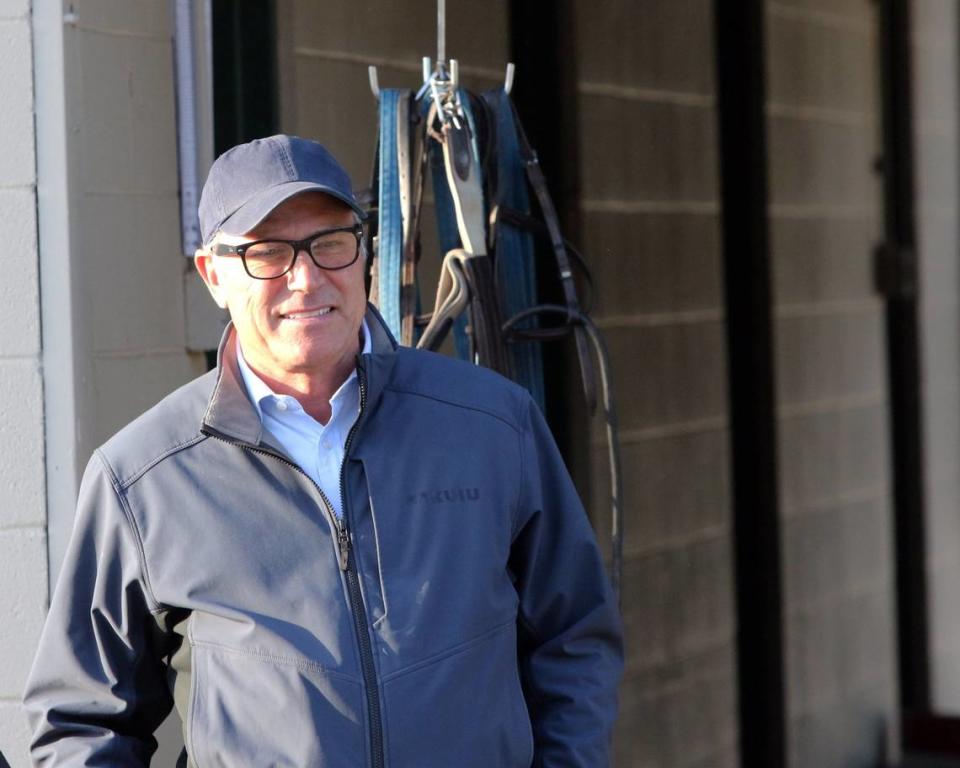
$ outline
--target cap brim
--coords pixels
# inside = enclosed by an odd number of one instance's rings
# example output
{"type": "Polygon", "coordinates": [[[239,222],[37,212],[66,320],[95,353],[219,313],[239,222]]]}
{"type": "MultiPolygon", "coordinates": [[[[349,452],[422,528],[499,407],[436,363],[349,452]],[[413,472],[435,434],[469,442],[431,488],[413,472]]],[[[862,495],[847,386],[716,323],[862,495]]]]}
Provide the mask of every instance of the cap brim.
{"type": "Polygon", "coordinates": [[[238,236],[245,235],[256,227],[278,206],[287,200],[302,193],[314,191],[324,193],[342,202],[355,212],[362,221],[368,216],[352,196],[348,197],[336,190],[313,182],[297,181],[277,185],[264,190],[250,199],[221,223],[218,229],[227,234],[238,236]]]}

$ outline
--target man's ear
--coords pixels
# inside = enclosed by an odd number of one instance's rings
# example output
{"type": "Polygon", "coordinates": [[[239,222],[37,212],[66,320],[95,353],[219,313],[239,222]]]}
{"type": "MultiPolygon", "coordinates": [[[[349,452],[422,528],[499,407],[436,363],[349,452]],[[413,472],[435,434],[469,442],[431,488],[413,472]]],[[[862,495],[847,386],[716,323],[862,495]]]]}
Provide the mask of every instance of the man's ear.
{"type": "Polygon", "coordinates": [[[202,247],[195,250],[194,261],[198,273],[205,284],[214,300],[221,309],[225,309],[227,305],[221,276],[218,271],[213,255],[202,247]]]}

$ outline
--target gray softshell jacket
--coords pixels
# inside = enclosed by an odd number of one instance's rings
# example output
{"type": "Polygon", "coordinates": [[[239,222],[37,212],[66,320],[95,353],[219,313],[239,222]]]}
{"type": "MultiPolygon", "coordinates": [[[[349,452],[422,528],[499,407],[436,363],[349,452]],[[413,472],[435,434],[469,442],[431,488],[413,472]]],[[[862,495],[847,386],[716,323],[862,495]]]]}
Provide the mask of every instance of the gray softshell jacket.
{"type": "Polygon", "coordinates": [[[157,744],[151,735],[175,703],[184,724],[185,750],[180,765],[229,768],[279,766],[462,768],[606,765],[622,659],[620,623],[592,530],[539,410],[522,389],[488,370],[395,344],[375,312],[367,311],[374,353],[357,358],[362,411],[348,439],[341,479],[345,522],[338,523],[321,491],[263,429],[237,370],[233,329],[226,332],[217,369],[176,391],[96,450],[82,481],[75,527],[25,694],[34,733],[32,757],[41,766],[146,766],[157,744]]]}

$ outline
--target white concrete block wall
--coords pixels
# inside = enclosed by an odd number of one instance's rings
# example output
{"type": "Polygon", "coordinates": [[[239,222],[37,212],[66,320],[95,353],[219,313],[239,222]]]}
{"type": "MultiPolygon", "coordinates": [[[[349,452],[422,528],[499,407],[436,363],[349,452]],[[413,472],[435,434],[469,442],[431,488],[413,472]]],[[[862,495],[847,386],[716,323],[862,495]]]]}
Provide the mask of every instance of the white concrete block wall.
{"type": "Polygon", "coordinates": [[[4,19],[0,27],[0,70],[5,74],[0,80],[0,98],[5,106],[0,112],[0,134],[4,139],[4,151],[0,156],[0,182],[4,185],[32,184],[35,176],[35,158],[33,144],[33,108],[31,31],[28,17],[24,14],[17,17],[4,19]]]}
{"type": "MultiPolygon", "coordinates": [[[[69,327],[74,359],[75,425],[72,437],[73,456],[78,476],[95,446],[174,389],[206,369],[203,354],[187,352],[184,291],[190,263],[181,255],[177,138],[171,5],[153,0],[84,0],[72,3],[76,17],[62,26],[67,188],[65,195],[71,277],[69,327]]],[[[72,520],[73,506],[50,504],[51,573],[56,574],[72,520]]],[[[173,714],[158,737],[161,747],[153,762],[171,766],[179,750],[178,720],[173,714]]],[[[44,303],[58,300],[44,294],[44,303]]]]}
{"type": "Polygon", "coordinates": [[[28,0],[3,0],[0,4],[0,98],[0,145],[5,149],[0,155],[0,239],[5,245],[3,278],[0,282],[0,389],[4,396],[0,400],[0,610],[0,650],[0,751],[14,768],[29,765],[26,749],[28,738],[27,726],[20,708],[20,698],[46,610],[48,592],[47,579],[43,396],[41,364],[34,129],[34,107],[30,5],[28,0]]]}
{"type": "MultiPolygon", "coordinates": [[[[50,574],[55,575],[71,525],[77,478],[93,447],[170,391],[204,369],[203,356],[187,353],[183,293],[188,263],[180,253],[175,101],[170,4],[143,0],[85,0],[72,4],[74,16],[65,18],[58,2],[32,7],[30,0],[0,0],[0,181],[0,237],[7,247],[0,293],[0,481],[0,751],[13,768],[27,767],[29,732],[19,703],[48,605],[50,574]],[[34,38],[46,53],[34,59],[34,38]]],[[[174,758],[167,754],[160,761],[171,765],[174,758]]]]}
{"type": "Polygon", "coordinates": [[[176,119],[171,14],[167,3],[87,0],[74,6],[79,18],[64,30],[67,94],[67,121],[75,127],[67,144],[75,174],[69,188],[71,260],[82,265],[73,284],[77,371],[77,463],[85,464],[93,448],[164,395],[204,370],[203,356],[187,354],[183,286],[188,261],[181,256],[176,119]]]}

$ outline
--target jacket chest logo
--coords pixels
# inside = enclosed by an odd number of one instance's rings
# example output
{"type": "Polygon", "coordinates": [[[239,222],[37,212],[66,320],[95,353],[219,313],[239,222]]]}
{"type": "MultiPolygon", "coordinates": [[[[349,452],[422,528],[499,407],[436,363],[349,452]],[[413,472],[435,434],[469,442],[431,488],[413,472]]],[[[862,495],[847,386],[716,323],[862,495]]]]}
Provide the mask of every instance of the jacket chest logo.
{"type": "Polygon", "coordinates": [[[405,499],[409,505],[417,502],[431,504],[467,503],[478,501],[480,497],[480,492],[478,488],[454,488],[450,489],[427,490],[409,493],[405,499]]]}

